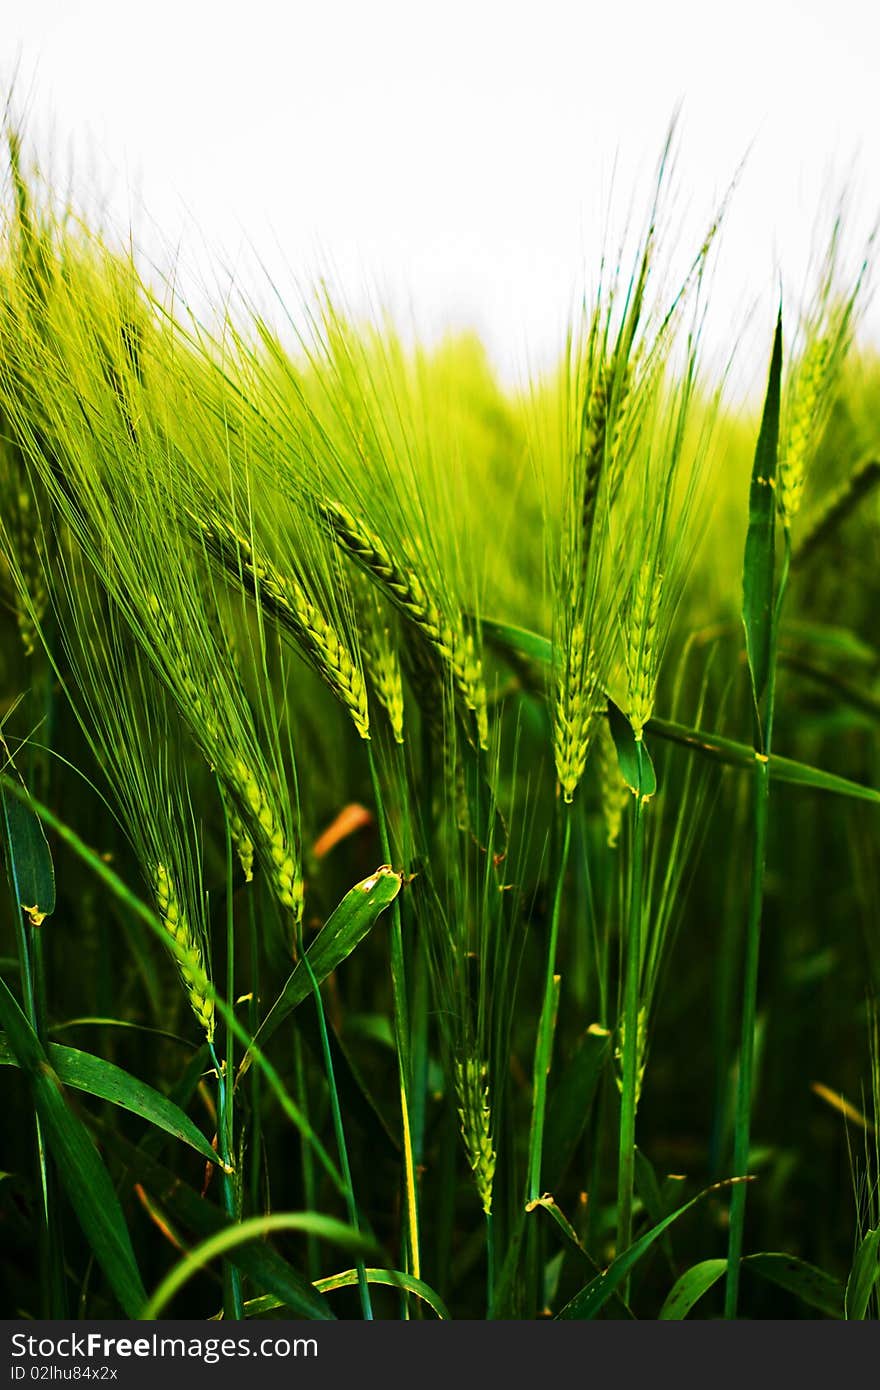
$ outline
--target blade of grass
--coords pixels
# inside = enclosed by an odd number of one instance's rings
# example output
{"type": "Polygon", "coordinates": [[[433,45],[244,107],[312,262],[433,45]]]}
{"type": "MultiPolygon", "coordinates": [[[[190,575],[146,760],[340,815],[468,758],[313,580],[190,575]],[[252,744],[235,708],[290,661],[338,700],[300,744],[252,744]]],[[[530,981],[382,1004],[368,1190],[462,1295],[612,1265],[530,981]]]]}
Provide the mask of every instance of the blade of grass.
{"type": "MultiPolygon", "coordinates": [[[[401,1271],[368,1267],[365,1271],[368,1282],[372,1285],[391,1287],[414,1295],[430,1306],[440,1320],[450,1320],[450,1314],[439,1294],[423,1281],[401,1271]]],[[[350,1269],[315,1280],[315,1288],[324,1293],[355,1285],[358,1277],[357,1269],[350,1269]]],[[[253,1317],[274,1311],[285,1305],[272,1296],[247,1301],[245,1305],[245,1317],[253,1317]]]]}
{"type": "MultiPolygon", "coordinates": [[[[49,1060],[62,1084],[79,1090],[124,1109],[185,1143],[212,1163],[219,1163],[220,1159],[208,1140],[184,1111],[148,1084],[134,1077],[118,1066],[92,1054],[51,1042],[46,1049],[49,1060]]],[[[0,1034],[0,1065],[18,1065],[17,1057],[0,1034]]]]}
{"type": "Polygon", "coordinates": [[[737,1181],[733,1179],[707,1188],[654,1226],[625,1251],[618,1255],[606,1271],[593,1280],[575,1295],[557,1315],[558,1319],[574,1319],[583,1320],[595,1318],[612,1296],[627,1279],[634,1267],[666,1230],[710,1193],[737,1181]]]}
{"type": "Polygon", "coordinates": [[[28,1080],[48,1148],[52,1151],[60,1179],[93,1253],[126,1315],[133,1318],[146,1297],[122,1210],[105,1166],[84,1126],[67,1102],[62,1084],[36,1034],[6,984],[0,978],[0,1018],[9,1044],[28,1080]]]}
{"type": "Polygon", "coordinates": [[[236,1080],[237,1085],[251,1064],[254,1045],[262,1048],[284,1019],[312,993],[310,972],[319,984],[347,958],[368,933],[382,912],[394,901],[402,886],[402,875],[383,865],[378,870],[349,891],[311,943],[306,954],[297,963],[278,998],[265,1017],[252,1043],[240,1063],[236,1080]]]}
{"type": "MultiPolygon", "coordinates": [[[[0,774],[0,785],[13,794],[27,800],[36,814],[70,847],[73,852],[111,892],[121,902],[161,941],[165,948],[179,959],[185,960],[185,948],[172,939],[152,910],[137,898],[113,870],[81,840],[79,836],[36,798],[19,788],[4,774],[0,774]]],[[[292,1101],[275,1069],[252,1038],[238,1021],[232,1008],[217,992],[213,985],[209,984],[215,1006],[265,1076],[284,1112],[306,1139],[339,1192],[344,1194],[345,1188],[342,1178],[317,1136],[292,1101]]]]}
{"type": "Polygon", "coordinates": [[[794,1294],[806,1304],[832,1318],[840,1319],[844,1317],[845,1288],[841,1282],[826,1272],[796,1257],[778,1252],[762,1252],[744,1257],[742,1267],[794,1294]]]}
{"type": "MultiPolygon", "coordinates": [[[[198,1237],[207,1238],[221,1231],[236,1229],[223,1210],[180,1179],[179,1175],[161,1164],[147,1152],[145,1144],[135,1147],[110,1128],[99,1122],[97,1127],[107,1149],[118,1156],[133,1180],[140,1182],[152,1195],[154,1202],[166,1210],[180,1227],[198,1237]]],[[[320,1320],[335,1319],[327,1302],[317,1294],[310,1281],[294,1268],[268,1243],[260,1241],[233,1247],[227,1253],[229,1259],[257,1286],[276,1297],[294,1316],[320,1320]]]]}
{"type": "Polygon", "coordinates": [[[233,1251],[239,1246],[281,1231],[307,1232],[345,1248],[369,1252],[375,1248],[374,1243],[336,1219],[312,1212],[294,1212],[255,1217],[216,1232],[185,1256],[169,1273],[142,1307],[138,1315],[140,1320],[156,1321],[173,1298],[188,1281],[215,1258],[233,1251]]]}
{"type": "Polygon", "coordinates": [[[725,1273],[727,1266],[727,1259],[720,1258],[707,1260],[692,1266],[680,1276],[667,1296],[658,1315],[659,1320],[683,1320],[696,1304],[718,1281],[725,1273]]]}
{"type": "Polygon", "coordinates": [[[875,1287],[880,1281],[880,1227],[868,1231],[858,1247],[847,1284],[844,1301],[845,1317],[849,1320],[864,1320],[868,1315],[869,1303],[875,1287]]]}

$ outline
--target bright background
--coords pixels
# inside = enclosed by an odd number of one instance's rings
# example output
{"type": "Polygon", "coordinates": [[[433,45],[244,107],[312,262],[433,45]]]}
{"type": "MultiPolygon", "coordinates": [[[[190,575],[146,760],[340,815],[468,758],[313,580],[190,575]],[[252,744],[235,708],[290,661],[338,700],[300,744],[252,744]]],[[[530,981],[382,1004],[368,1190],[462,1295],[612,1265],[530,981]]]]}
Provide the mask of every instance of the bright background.
{"type": "MultiPolygon", "coordinates": [[[[640,222],[668,122],[679,106],[674,241],[691,253],[744,156],[744,166],[726,223],[707,337],[715,352],[759,326],[765,346],[782,265],[787,296],[796,297],[810,256],[846,188],[853,244],[861,248],[880,209],[880,121],[877,114],[880,9],[859,0],[745,0],[727,7],[679,0],[625,4],[389,0],[221,3],[157,0],[146,6],[100,0],[0,2],[6,63],[0,72],[42,166],[80,201],[99,200],[110,222],[164,265],[178,257],[183,284],[193,296],[231,271],[253,288],[262,285],[257,255],[287,301],[296,303],[300,288],[323,273],[359,306],[367,290],[430,338],[450,327],[475,326],[508,381],[554,359],[573,300],[630,213],[640,222]]],[[[864,333],[880,342],[880,314],[875,303],[866,316],[864,333]]]]}

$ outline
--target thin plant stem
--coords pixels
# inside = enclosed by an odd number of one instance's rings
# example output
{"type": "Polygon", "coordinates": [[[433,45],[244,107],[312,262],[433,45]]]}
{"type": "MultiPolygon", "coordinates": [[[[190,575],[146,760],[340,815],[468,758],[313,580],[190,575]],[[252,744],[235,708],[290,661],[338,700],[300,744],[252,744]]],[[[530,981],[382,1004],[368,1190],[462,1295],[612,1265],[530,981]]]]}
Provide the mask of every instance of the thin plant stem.
{"type": "MultiPolygon", "coordinates": [[[[395,898],[391,908],[391,969],[394,1017],[395,1045],[397,1057],[404,1167],[404,1181],[407,1221],[409,1270],[416,1278],[420,1277],[420,1256],[417,1190],[410,1117],[411,1071],[409,1053],[409,1024],[402,925],[399,900],[395,898]]],[[[391,862],[391,849],[381,787],[371,742],[368,753],[382,852],[385,862],[391,862]]]]}
{"type": "MultiPolygon", "coordinates": [[[[260,1202],[260,1185],[263,1147],[262,1141],[261,1103],[262,1097],[261,1074],[259,1068],[250,1068],[250,1102],[251,1126],[249,1176],[251,1207],[254,1212],[258,1211],[260,1202]]],[[[251,967],[251,997],[249,1003],[249,1026],[252,1035],[256,1035],[260,1020],[261,975],[259,943],[253,890],[247,894],[249,948],[251,967]]],[[[304,1145],[304,1151],[310,1153],[308,1145],[304,1145]]]]}
{"type": "MultiPolygon", "coordinates": [[[[218,1067],[218,1134],[221,1138],[221,1154],[226,1168],[232,1167],[232,1157],[234,1153],[234,1089],[231,1083],[235,1067],[234,1035],[227,1021],[226,1028],[225,1082],[218,1067]]],[[[225,845],[226,853],[226,998],[234,1008],[235,988],[233,873],[233,852],[228,813],[224,804],[225,845]]],[[[224,1316],[240,1321],[244,1316],[240,1273],[235,1265],[227,1261],[224,1267],[224,1316]]],[[[223,1180],[225,1205],[228,1214],[237,1221],[236,1200],[232,1174],[224,1171],[223,1180]]]]}
{"type": "MultiPolygon", "coordinates": [[[[2,800],[5,836],[8,849],[8,862],[23,1001],[28,1021],[41,1040],[45,1042],[45,1002],[37,993],[42,981],[42,972],[36,970],[31,937],[21,905],[21,895],[5,796],[2,800]]],[[[41,1252],[45,1273],[43,1289],[50,1317],[66,1317],[61,1253],[57,1243],[56,1216],[53,1199],[53,1187],[48,1157],[39,1116],[34,1116],[43,1216],[41,1231],[41,1252]]]]}
{"type": "Polygon", "coordinates": [[[491,1320],[493,1316],[495,1277],[495,1260],[496,1256],[495,1241],[494,1214],[490,1211],[486,1215],[486,1244],[487,1266],[487,1319],[491,1320]]]}
{"type": "MultiPolygon", "coordinates": [[[[230,1107],[232,1088],[226,1084],[223,1067],[212,1044],[208,1044],[217,1077],[218,1108],[217,1133],[221,1160],[224,1166],[223,1183],[224,1208],[231,1221],[237,1221],[234,1189],[232,1185],[232,1174],[226,1171],[230,1166],[230,1156],[227,1114],[230,1107]]],[[[224,1265],[224,1317],[239,1320],[244,1317],[239,1274],[234,1267],[224,1265]]]]}
{"type": "MultiPolygon", "coordinates": [[[[784,555],[774,612],[767,683],[766,715],[763,732],[756,726],[756,760],[755,765],[752,868],[745,950],[739,1067],[737,1082],[733,1168],[735,1177],[745,1177],[749,1163],[754,1062],[754,1042],[759,974],[760,945],[769,817],[770,764],[774,715],[777,654],[777,634],[791,563],[790,533],[786,527],[784,555]]],[[[748,1183],[739,1182],[732,1188],[725,1295],[725,1318],[734,1319],[737,1315],[740,1268],[743,1247],[748,1183]]]]}
{"type": "MultiPolygon", "coordinates": [[[[301,959],[309,976],[316,1005],[324,1061],[328,1084],[334,1129],[350,1224],[357,1233],[360,1229],[358,1211],[354,1194],[347,1148],[322,998],[319,985],[309,961],[307,951],[302,951],[301,959]]],[[[356,1263],[360,1299],[363,1317],[367,1320],[373,1320],[372,1305],[364,1260],[360,1257],[356,1263]]]]}
{"type": "MultiPolygon", "coordinates": [[[[643,859],[644,855],[644,803],[638,791],[634,799],[632,852],[630,858],[630,873],[626,939],[626,965],[623,1018],[624,1028],[619,1140],[616,1253],[621,1254],[631,1245],[635,1163],[635,1138],[638,1095],[638,1021],[640,997],[643,859]]],[[[640,740],[636,745],[641,775],[642,747],[640,740]]],[[[622,1297],[628,1299],[628,1280],[623,1284],[622,1297]]]]}
{"type": "Polygon", "coordinates": [[[571,842],[571,814],[565,814],[562,847],[557,875],[548,947],[543,1001],[536,1041],[533,1080],[533,1098],[529,1152],[528,1183],[528,1201],[536,1201],[541,1195],[541,1172],[548,1078],[551,1063],[553,1036],[553,1020],[558,992],[556,985],[556,963],[562,898],[571,842]]]}
{"type": "MultiPolygon", "coordinates": [[[[317,1186],[314,1159],[310,1146],[301,1135],[300,1142],[304,1201],[307,1210],[317,1210],[317,1186]]],[[[303,1115],[308,1117],[308,1093],[306,1081],[304,1050],[299,1028],[295,1026],[293,1038],[295,1076],[298,1098],[303,1115]]],[[[318,1242],[312,1232],[306,1235],[306,1259],[309,1278],[313,1282],[320,1277],[320,1262],[318,1242]]]]}

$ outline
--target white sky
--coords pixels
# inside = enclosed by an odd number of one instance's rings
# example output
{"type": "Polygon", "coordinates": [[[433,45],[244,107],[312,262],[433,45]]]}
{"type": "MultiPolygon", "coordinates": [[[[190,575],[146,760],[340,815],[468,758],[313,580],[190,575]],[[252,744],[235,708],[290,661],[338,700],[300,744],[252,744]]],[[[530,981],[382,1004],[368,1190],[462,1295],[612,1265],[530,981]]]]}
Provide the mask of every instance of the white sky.
{"type": "MultiPolygon", "coordinates": [[[[676,206],[687,251],[698,247],[711,212],[748,149],[748,158],[726,223],[709,329],[711,342],[726,343],[754,306],[763,375],[781,265],[792,288],[800,286],[819,216],[849,186],[853,239],[861,244],[880,210],[880,8],[863,0],[747,0],[724,6],[680,0],[612,4],[471,0],[424,4],[417,0],[233,0],[156,0],[141,6],[122,0],[0,0],[4,52],[0,80],[7,85],[16,68],[15,96],[41,163],[66,184],[72,160],[77,200],[101,193],[112,220],[161,257],[182,242],[184,273],[210,281],[225,263],[254,284],[253,246],[291,302],[299,285],[327,269],[355,303],[367,285],[433,336],[448,326],[475,326],[507,378],[554,358],[572,300],[601,251],[613,179],[618,228],[637,188],[636,213],[641,215],[669,117],[681,105],[676,206]]],[[[880,342],[880,310],[875,302],[864,330],[880,342]]]]}

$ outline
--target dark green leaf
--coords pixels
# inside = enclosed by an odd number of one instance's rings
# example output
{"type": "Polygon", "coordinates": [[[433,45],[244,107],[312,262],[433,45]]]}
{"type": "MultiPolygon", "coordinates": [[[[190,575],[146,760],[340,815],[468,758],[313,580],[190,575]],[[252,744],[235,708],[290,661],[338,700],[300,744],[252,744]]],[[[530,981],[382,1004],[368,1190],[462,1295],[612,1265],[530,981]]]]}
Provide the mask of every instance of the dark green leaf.
{"type": "Polygon", "coordinates": [[[636,1188],[643,1203],[649,1219],[656,1223],[668,1214],[668,1208],[665,1207],[659,1182],[653,1166],[642,1150],[637,1147],[634,1154],[636,1188]]]}
{"type": "MultiPolygon", "coordinates": [[[[366,1267],[365,1272],[367,1283],[374,1285],[382,1285],[410,1292],[428,1304],[441,1320],[449,1320],[450,1316],[445,1304],[437,1293],[423,1281],[401,1271],[366,1267]]],[[[317,1280],[315,1286],[320,1292],[329,1292],[337,1288],[354,1286],[357,1282],[359,1272],[355,1269],[351,1269],[317,1280]]]]}
{"type": "Polygon", "coordinates": [[[781,635],[788,645],[816,647],[837,659],[875,668],[880,664],[880,652],[857,634],[848,629],[799,619],[788,619],[782,626],[781,635]]]}
{"type": "MultiPolygon", "coordinates": [[[[112,895],[125,905],[165,946],[184,957],[185,949],[169,935],[154,912],[138,899],[112,869],[82,841],[80,837],[48,808],[21,788],[5,774],[0,774],[0,786],[21,799],[26,799],[43,822],[51,826],[54,831],[106,886],[112,895]]],[[[248,1047],[273,1090],[283,1110],[311,1146],[339,1191],[345,1192],[341,1176],[305,1117],[290,1098],[277,1073],[238,1021],[233,1008],[215,992],[215,1005],[230,1030],[248,1047]]]]}
{"type": "Polygon", "coordinates": [[[481,617],[481,628],[487,641],[500,649],[543,665],[549,665],[552,661],[553,652],[551,643],[548,639],[521,627],[481,617]]]}
{"type": "MultiPolygon", "coordinates": [[[[177,1174],[166,1168],[103,1124],[97,1125],[107,1147],[119,1156],[134,1177],[181,1228],[198,1238],[206,1238],[232,1224],[225,1212],[181,1180],[177,1174]]],[[[296,1316],[312,1319],[333,1319],[332,1310],[307,1279],[286,1262],[272,1247],[264,1242],[255,1242],[234,1248],[227,1258],[267,1293],[273,1294],[296,1316]]]]}
{"type": "Polygon", "coordinates": [[[871,1295],[880,1277],[880,1227],[868,1230],[857,1251],[846,1287],[845,1300],[845,1315],[848,1320],[862,1320],[866,1318],[871,1295]]]}
{"type": "MultiPolygon", "coordinates": [[[[754,770],[755,754],[753,747],[705,730],[697,729],[653,716],[646,726],[646,732],[689,748],[725,764],[754,770]]],[[[852,798],[880,804],[880,791],[793,760],[774,755],[770,759],[770,776],[773,781],[805,786],[852,798]]],[[[552,661],[552,646],[548,639],[512,626],[498,623],[489,625],[499,647],[509,641],[512,652],[520,649],[514,644],[522,642],[525,649],[546,666],[552,661]]],[[[864,660],[874,649],[858,648],[864,660]]],[[[792,632],[803,630],[808,635],[806,625],[798,625],[792,632]]],[[[831,642],[835,630],[826,629],[831,642]]],[[[838,633],[839,640],[844,641],[848,634],[838,633]]]]}
{"type": "Polygon", "coordinates": [[[729,1184],[724,1183],[714,1185],[696,1196],[654,1226],[616,1258],[605,1272],[590,1282],[569,1301],[557,1316],[561,1319],[587,1320],[595,1318],[626,1278],[632,1269],[669,1227],[711,1192],[729,1184]]]}
{"type": "MultiPolygon", "coordinates": [[[[652,718],[647,727],[650,732],[725,764],[754,770],[756,754],[751,747],[708,731],[693,729],[671,721],[652,718]]],[[[772,754],[769,761],[770,777],[776,782],[804,786],[854,799],[880,804],[880,791],[796,761],[772,754]]]]}
{"type": "MultiPolygon", "coordinates": [[[[378,918],[399,893],[402,883],[402,875],[383,865],[375,873],[352,888],[335,910],[309,947],[307,953],[312,972],[319,984],[347,958],[368,933],[378,918]]],[[[262,1049],[280,1024],[313,990],[305,965],[300,960],[289,977],[280,995],[255,1034],[254,1043],[262,1049]]],[[[239,1069],[239,1078],[246,1072],[252,1060],[252,1052],[247,1052],[239,1069]]]]}
{"type": "Polygon", "coordinates": [[[8,851],[14,865],[20,904],[34,926],[38,927],[54,910],[56,899],[54,869],[50,850],[40,821],[28,805],[0,788],[0,793],[8,851]]]}
{"type": "Polygon", "coordinates": [[[826,1272],[791,1255],[775,1252],[760,1252],[747,1257],[742,1261],[744,1267],[794,1294],[809,1306],[815,1308],[833,1318],[842,1318],[844,1314],[844,1288],[841,1282],[826,1272]]]}
{"type": "Polygon", "coordinates": [[[699,1300],[724,1274],[727,1268],[727,1260],[719,1258],[707,1260],[691,1267],[678,1279],[666,1299],[658,1315],[659,1320],[683,1320],[699,1300]]]}
{"type": "Polygon", "coordinates": [[[743,620],[756,716],[760,726],[762,701],[768,678],[773,631],[776,502],[775,491],[780,409],[782,357],[782,325],[780,312],[777,321],[763,413],[752,473],[749,501],[749,520],[745,547],[743,577],[743,620]]]}
{"type": "Polygon", "coordinates": [[[586,1252],[575,1229],[556,1202],[555,1198],[549,1192],[525,1205],[527,1214],[544,1209],[561,1232],[567,1244],[581,1257],[587,1257],[586,1252]]]}
{"type": "Polygon", "coordinates": [[[5,982],[0,979],[0,1018],[10,1047],[30,1083],[35,1108],[61,1180],[94,1255],[127,1316],[136,1318],[146,1298],[122,1210],[110,1177],[87,1130],[68,1103],[61,1081],[50,1063],[38,1039],[5,982]]]}
{"type": "Polygon", "coordinates": [[[228,1223],[205,1239],[197,1248],[189,1252],[172,1268],[152,1295],[140,1316],[145,1320],[157,1320],[180,1288],[213,1260],[223,1255],[232,1260],[235,1252],[254,1242],[263,1242],[265,1237],[275,1232],[291,1231],[300,1232],[333,1243],[358,1254],[377,1251],[376,1242],[335,1218],[315,1211],[297,1211],[266,1214],[228,1223]]]}
{"type": "Polygon", "coordinates": [[[610,730],[615,744],[621,775],[632,792],[644,801],[654,795],[657,787],[656,776],[651,759],[643,739],[637,739],[629,721],[613,701],[608,700],[608,718],[610,730]]]}
{"type": "MultiPolygon", "coordinates": [[[[48,1057],[61,1082],[125,1109],[186,1143],[207,1159],[219,1163],[218,1156],[207,1139],[188,1116],[176,1105],[149,1085],[135,1078],[121,1068],[95,1055],[57,1044],[48,1044],[48,1057]]],[[[0,1064],[17,1064],[17,1060],[6,1040],[0,1034],[0,1064]]]]}
{"type": "Polygon", "coordinates": [[[808,518],[801,534],[793,562],[797,567],[809,559],[819,546],[827,540],[866,496],[880,484],[880,459],[868,458],[856,465],[841,485],[832,492],[818,511],[808,518]]]}
{"type": "Polygon", "coordinates": [[[593,1099],[604,1068],[610,1055],[610,1034],[596,1025],[582,1036],[560,1074],[557,1083],[551,1086],[544,1139],[543,1158],[544,1171],[551,1190],[558,1187],[587,1123],[593,1099]]]}

